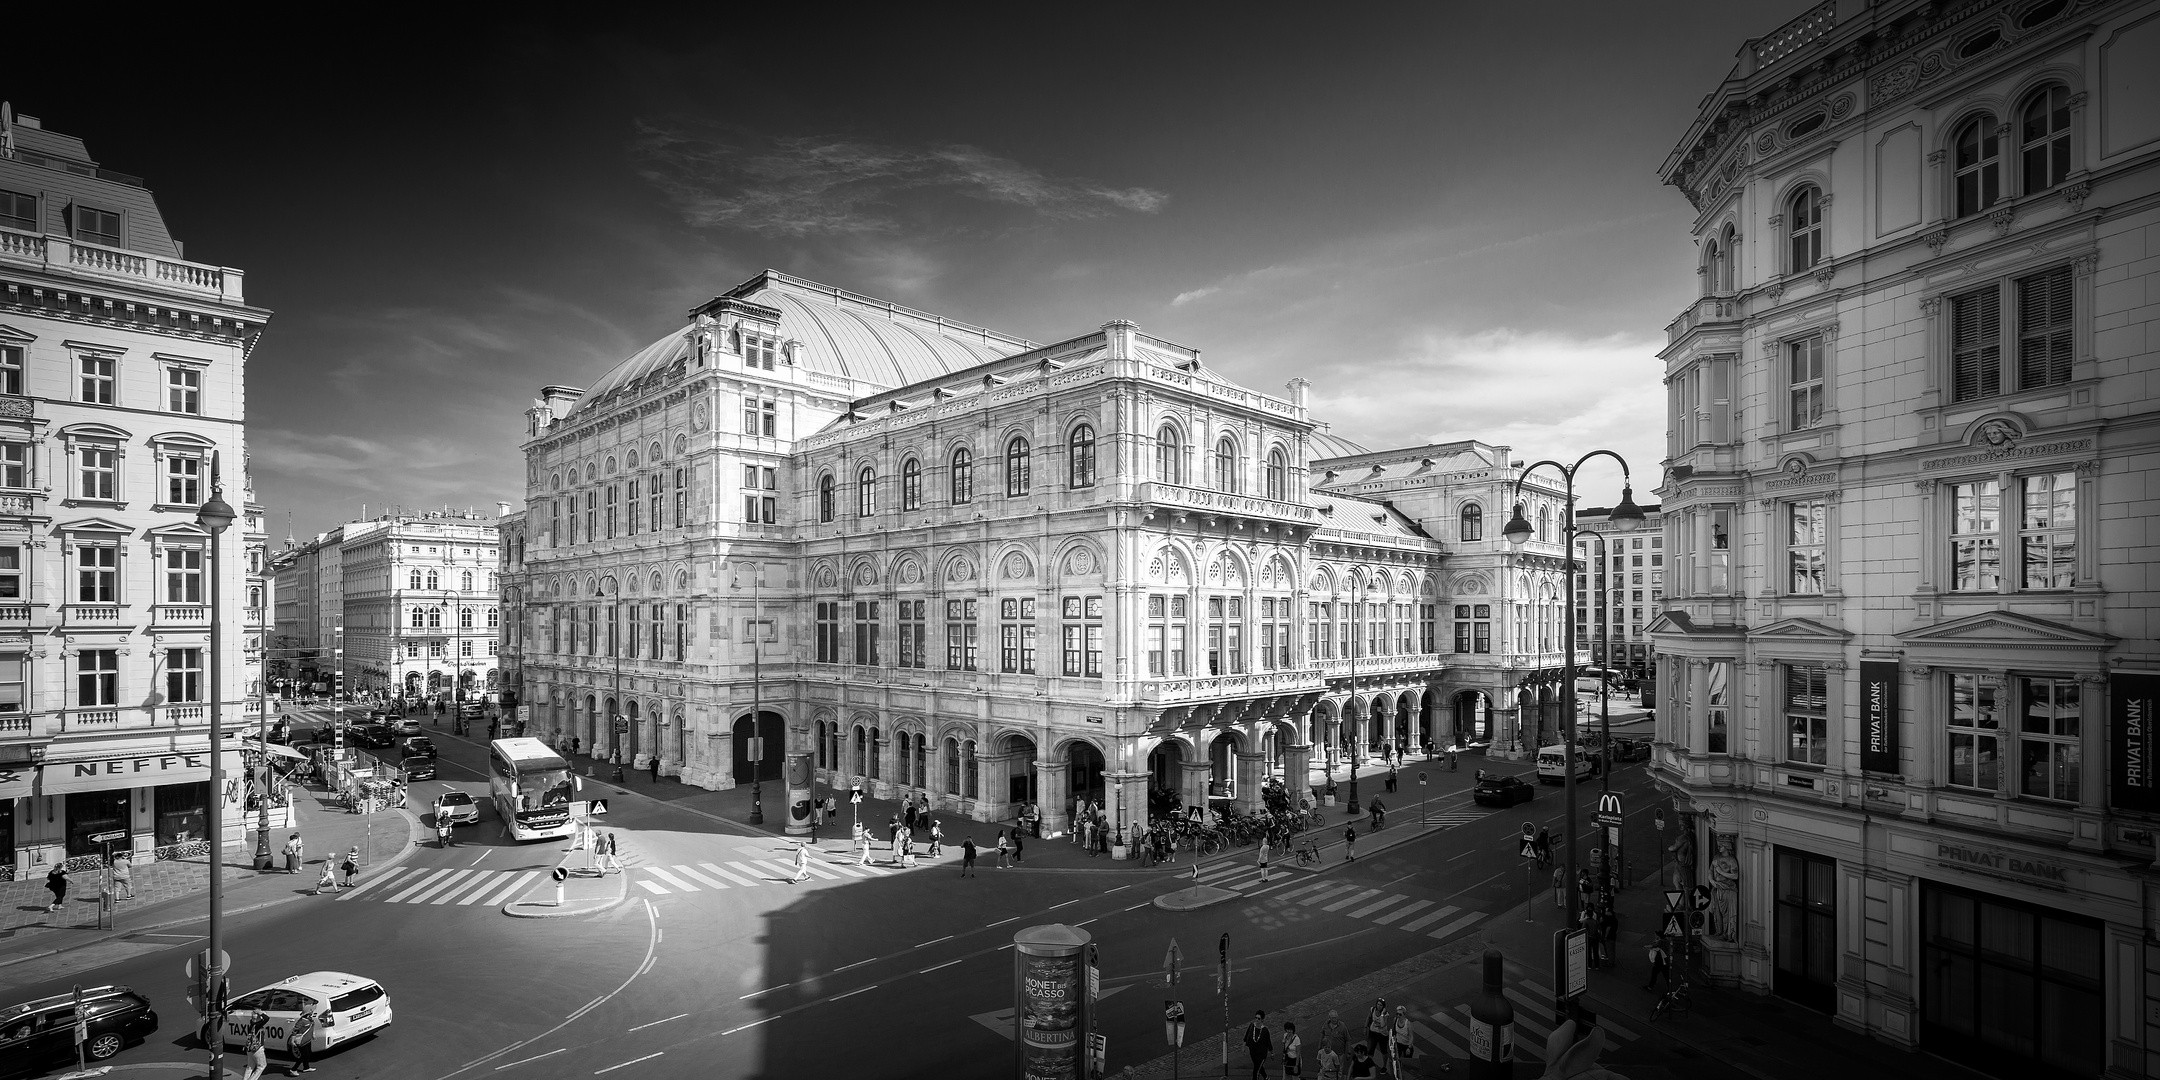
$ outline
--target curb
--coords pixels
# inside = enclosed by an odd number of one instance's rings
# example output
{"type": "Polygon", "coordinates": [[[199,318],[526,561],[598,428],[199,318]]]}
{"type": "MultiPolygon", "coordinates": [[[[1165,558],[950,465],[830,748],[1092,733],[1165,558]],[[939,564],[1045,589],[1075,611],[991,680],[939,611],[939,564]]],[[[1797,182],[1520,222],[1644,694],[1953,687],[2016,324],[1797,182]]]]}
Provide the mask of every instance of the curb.
{"type": "MultiPolygon", "coordinates": [[[[628,898],[629,874],[625,871],[618,874],[618,891],[612,899],[575,902],[563,907],[520,899],[507,902],[499,910],[508,917],[530,919],[563,918],[601,913],[622,905],[628,898]]],[[[558,868],[569,861],[567,853],[558,868]]]]}
{"type": "Polygon", "coordinates": [[[1206,885],[1199,885],[1158,896],[1152,902],[1156,907],[1169,911],[1193,911],[1230,900],[1241,898],[1243,894],[1206,885]]]}
{"type": "MultiPolygon", "coordinates": [[[[134,935],[204,921],[208,912],[199,912],[186,917],[104,932],[94,937],[75,940],[56,948],[0,959],[0,970],[15,965],[134,935]]],[[[406,818],[408,823],[408,843],[383,862],[371,865],[369,871],[377,871],[397,865],[407,859],[417,847],[423,835],[419,819],[409,810],[397,808],[393,811],[406,818]]],[[[249,913],[291,903],[314,899],[314,894],[296,893],[248,905],[225,908],[221,914],[226,917],[249,913]]],[[[153,1067],[171,1063],[142,1063],[138,1065],[113,1067],[120,1068],[153,1067]]]]}

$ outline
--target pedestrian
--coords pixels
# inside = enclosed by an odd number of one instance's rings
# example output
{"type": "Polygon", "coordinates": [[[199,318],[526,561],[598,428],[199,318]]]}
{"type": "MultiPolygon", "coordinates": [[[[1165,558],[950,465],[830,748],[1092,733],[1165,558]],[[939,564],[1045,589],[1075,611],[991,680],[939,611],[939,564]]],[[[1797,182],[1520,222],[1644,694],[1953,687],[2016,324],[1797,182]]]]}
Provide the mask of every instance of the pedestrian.
{"type": "Polygon", "coordinates": [[[1606,962],[1616,967],[1620,964],[1617,951],[1619,930],[1616,905],[1609,903],[1604,907],[1601,923],[1602,945],[1606,962]]]}
{"type": "Polygon", "coordinates": [[[661,761],[658,755],[654,754],[649,759],[648,770],[651,782],[657,784],[661,778],[661,761]]]}
{"type": "Polygon", "coordinates": [[[624,866],[619,856],[619,839],[618,834],[610,832],[605,835],[605,850],[602,860],[603,868],[611,868],[618,872],[624,872],[624,866]]]}
{"type": "Polygon", "coordinates": [[[1020,834],[1016,831],[1013,837],[1012,859],[1015,866],[1019,866],[1023,860],[1023,840],[1020,834]]]}
{"type": "Polygon", "coordinates": [[[113,883],[119,895],[119,899],[133,899],[132,880],[132,861],[130,852],[122,851],[114,855],[111,868],[113,883]]]}
{"type": "Polygon", "coordinates": [[[928,856],[934,859],[941,856],[942,844],[942,832],[941,823],[933,817],[929,824],[929,837],[928,856]]]}
{"type": "Polygon", "coordinates": [[[1550,864],[1552,853],[1552,843],[1549,829],[1540,827],[1533,844],[1533,849],[1536,854],[1536,860],[1540,870],[1550,864]]]}
{"type": "Polygon", "coordinates": [[[1357,836],[1354,825],[1346,826],[1344,836],[1346,852],[1345,861],[1351,861],[1355,859],[1354,846],[1357,836]]]}
{"type": "Polygon", "coordinates": [[[1264,1020],[1264,1010],[1256,1010],[1253,1019],[1244,1031],[1243,1042],[1251,1059],[1252,1067],[1250,1075],[1255,1080],[1267,1080],[1266,1058],[1274,1049],[1271,1032],[1264,1020]]]}
{"type": "Polygon", "coordinates": [[[1093,840],[1095,854],[1109,855],[1110,831],[1098,815],[1093,840]]]}
{"type": "Polygon", "coordinates": [[[1665,982],[1667,991],[1671,989],[1670,963],[1670,955],[1665,938],[1661,937],[1648,946],[1647,956],[1650,966],[1649,976],[1642,989],[1649,990],[1654,988],[1661,978],[1665,982]]]}
{"type": "Polygon", "coordinates": [[[1283,1057],[1283,1075],[1286,1080],[1292,1080],[1302,1076],[1302,1041],[1298,1033],[1294,1022],[1284,1021],[1281,1045],[1283,1057]]]}
{"type": "MultiPolygon", "coordinates": [[[[573,757],[577,755],[580,749],[581,741],[578,736],[574,735],[570,738],[570,753],[573,757]]],[[[491,739],[496,728],[496,722],[491,720],[490,727],[491,739]]]]}
{"type": "Polygon", "coordinates": [[[867,827],[858,827],[856,837],[859,854],[858,865],[869,865],[871,860],[872,840],[871,834],[867,827]]]}
{"type": "Polygon", "coordinates": [[[1340,1068],[1341,1055],[1324,1043],[1315,1054],[1318,1067],[1316,1075],[1317,1080],[1342,1080],[1340,1068]]]}
{"type": "Polygon", "coordinates": [[[294,832],[289,835],[288,840],[283,849],[285,860],[285,872],[289,874],[298,874],[303,854],[303,846],[299,832],[294,832]]]}
{"type": "Polygon", "coordinates": [[[912,865],[912,854],[913,836],[911,832],[903,832],[897,837],[892,854],[892,863],[897,868],[906,868],[912,865]]]}
{"type": "Polygon", "coordinates": [[[333,859],[326,859],[312,895],[320,895],[325,889],[336,890],[337,886],[333,859]]]}
{"type": "Polygon", "coordinates": [[[888,827],[888,842],[891,849],[897,851],[898,836],[901,828],[901,819],[897,813],[889,816],[888,827]]]}
{"type": "Polygon", "coordinates": [[[613,782],[619,784],[624,781],[624,764],[621,753],[619,748],[611,753],[611,763],[612,769],[611,778],[613,782]]]}
{"type": "Polygon", "coordinates": [[[340,868],[344,877],[343,885],[348,888],[357,884],[359,850],[356,844],[348,850],[344,857],[340,868]]]}
{"type": "Polygon", "coordinates": [[[1365,1042],[1371,1055],[1377,1059],[1385,1057],[1392,1020],[1386,999],[1382,997],[1377,999],[1369,1011],[1365,1042]]]}
{"type": "Polygon", "coordinates": [[[1354,1078],[1370,1078],[1376,1076],[1376,1064],[1373,1059],[1371,1047],[1365,1043],[1359,1043],[1353,1049],[1350,1061],[1348,1076],[1354,1078]]]}
{"type": "Polygon", "coordinates": [[[798,844],[795,851],[795,875],[790,883],[800,884],[807,878],[810,863],[809,844],[798,844]]]}
{"type": "Polygon", "coordinates": [[[1259,842],[1257,848],[1257,856],[1261,883],[1267,883],[1270,878],[1270,841],[1263,837],[1259,842]]]}
{"type": "Polygon", "coordinates": [[[267,1070],[266,1029],[269,1017],[258,1010],[242,1028],[243,1058],[243,1068],[240,1080],[260,1080],[267,1070]]]}
{"type": "Polygon", "coordinates": [[[976,863],[977,853],[975,844],[971,835],[963,839],[961,847],[962,855],[961,876],[976,876],[976,863]]]}
{"type": "Polygon", "coordinates": [[[1391,1073],[1395,1080],[1402,1080],[1402,1062],[1414,1055],[1413,1036],[1410,1017],[1405,1006],[1398,1005],[1389,1033],[1391,1073]]]}
{"type": "Polygon", "coordinates": [[[1348,1054],[1349,1043],[1347,1026],[1341,1019],[1338,1010],[1330,1009],[1327,1020],[1323,1023],[1320,1033],[1321,1047],[1322,1051],[1331,1051],[1339,1061],[1348,1054]]]}
{"type": "Polygon", "coordinates": [[[904,805],[904,826],[911,834],[916,826],[916,808],[911,799],[904,805]]]}
{"type": "Polygon", "coordinates": [[[56,912],[62,909],[69,883],[65,863],[58,863],[47,873],[46,886],[54,898],[47,911],[56,912]]]}
{"type": "Polygon", "coordinates": [[[1398,789],[1398,775],[1396,770],[1391,764],[1385,780],[1385,789],[1388,794],[1396,793],[1398,789]]]}
{"type": "Polygon", "coordinates": [[[317,1024],[316,1018],[310,1011],[301,1010],[293,1021],[288,1031],[288,1047],[293,1060],[288,1069],[288,1076],[296,1076],[303,1072],[317,1071],[312,1062],[314,1034],[317,1024]]]}
{"type": "Polygon", "coordinates": [[[1375,795],[1369,800],[1367,809],[1370,815],[1370,831],[1376,831],[1384,827],[1385,806],[1375,795]]]}

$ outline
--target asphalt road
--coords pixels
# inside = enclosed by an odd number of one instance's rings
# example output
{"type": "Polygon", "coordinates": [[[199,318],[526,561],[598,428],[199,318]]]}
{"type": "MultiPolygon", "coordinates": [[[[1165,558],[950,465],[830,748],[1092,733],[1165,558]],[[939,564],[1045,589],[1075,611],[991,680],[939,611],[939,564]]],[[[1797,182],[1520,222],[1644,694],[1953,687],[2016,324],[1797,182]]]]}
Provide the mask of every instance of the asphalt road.
{"type": "MultiPolygon", "coordinates": [[[[350,897],[322,897],[229,919],[226,929],[236,994],[301,971],[342,970],[377,978],[390,991],[396,1022],[377,1036],[334,1051],[321,1064],[321,1076],[426,1078],[633,1075],[642,1077],[977,1076],[1010,1068],[1014,931],[1052,921],[1083,927],[1101,947],[1104,996],[1098,1014],[1114,1069],[1162,1054],[1162,955],[1175,937],[1187,961],[1182,986],[1195,1042],[1223,1019],[1212,972],[1218,936],[1230,934],[1233,962],[1232,1021],[1297,1000],[1458,937],[1535,891],[1550,901],[1549,881],[1527,881],[1514,839],[1525,819],[1560,831],[1561,789],[1545,787],[1533,803],[1492,811],[1469,805],[1473,757],[1454,775],[1429,767],[1427,818],[1453,824],[1424,838],[1316,873],[1277,866],[1267,887],[1243,867],[1207,876],[1247,895],[1197,912],[1164,912],[1150,901],[1190,883],[1189,865],[1151,873],[987,868],[963,880],[952,857],[914,869],[846,870],[830,851],[809,883],[785,884],[786,842],[636,796],[614,798],[605,825],[622,836],[631,899],[605,915],[554,920],[511,919],[498,911],[502,891],[560,859],[563,842],[508,843],[491,805],[450,850],[423,847],[396,876],[350,897]]],[[[200,927],[180,927],[0,970],[6,1001],[65,991],[73,982],[126,983],[150,995],[163,1024],[151,1041],[123,1052],[116,1062],[198,1060],[181,972],[200,927]]],[[[466,740],[444,739],[441,777],[414,785],[415,807],[452,785],[484,799],[483,750],[466,740]]],[[[1632,797],[1629,844],[1643,844],[1637,865],[1654,867],[1642,768],[1630,765],[1613,778],[1632,797]]],[[[1391,830],[1407,827],[1418,812],[1414,768],[1391,802],[1391,830]]],[[[1579,807],[1587,821],[1595,786],[1579,807]]]]}

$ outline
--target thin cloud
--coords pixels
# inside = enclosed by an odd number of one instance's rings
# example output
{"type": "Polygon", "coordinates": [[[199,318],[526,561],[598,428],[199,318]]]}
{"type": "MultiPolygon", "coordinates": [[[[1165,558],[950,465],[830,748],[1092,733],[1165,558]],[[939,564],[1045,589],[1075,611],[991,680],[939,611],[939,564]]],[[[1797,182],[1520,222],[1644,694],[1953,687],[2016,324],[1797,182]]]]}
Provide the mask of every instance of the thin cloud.
{"type": "Polygon", "coordinates": [[[1120,213],[1157,213],[1167,204],[1169,196],[1143,187],[1119,188],[1084,178],[1052,176],[1026,164],[974,146],[946,144],[917,149],[840,136],[764,137],[742,130],[689,120],[638,121],[632,148],[638,174],[661,190],[690,224],[700,228],[729,228],[787,237],[833,234],[892,233],[919,226],[922,196],[945,194],[1018,208],[1040,217],[1059,220],[1093,219],[1120,213]]]}
{"type": "Polygon", "coordinates": [[[1210,286],[1179,293],[1171,302],[1171,307],[1182,307],[1190,303],[1199,301],[1220,291],[1220,287],[1210,286]]]}

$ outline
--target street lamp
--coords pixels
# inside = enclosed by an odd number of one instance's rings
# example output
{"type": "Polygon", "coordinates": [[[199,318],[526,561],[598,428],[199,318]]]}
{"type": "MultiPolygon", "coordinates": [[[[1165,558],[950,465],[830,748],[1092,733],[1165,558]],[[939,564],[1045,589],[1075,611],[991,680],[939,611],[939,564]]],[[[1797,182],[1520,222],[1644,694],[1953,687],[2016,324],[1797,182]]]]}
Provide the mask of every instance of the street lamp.
{"type": "Polygon", "coordinates": [[[222,713],[221,586],[222,566],[218,551],[224,533],[238,517],[232,506],[223,500],[217,457],[213,454],[211,465],[211,496],[199,507],[196,524],[209,534],[210,606],[209,688],[210,798],[220,802],[207,816],[209,913],[203,1007],[211,1030],[208,1077],[223,1077],[221,1015],[227,972],[223,969],[222,800],[222,713]]]}
{"type": "MultiPolygon", "coordinates": [[[[1514,484],[1514,513],[1502,533],[1518,554],[1535,531],[1524,515],[1524,506],[1520,499],[1523,484],[1531,472],[1545,465],[1552,465],[1563,477],[1562,544],[1571,566],[1577,529],[1574,523],[1575,477],[1581,466],[1598,457],[1611,457],[1623,470],[1623,496],[1607,519],[1613,522],[1641,522],[1645,516],[1633,499],[1628,467],[1623,457],[1610,450],[1594,450],[1570,466],[1546,458],[1522,470],[1514,484]]],[[[1564,693],[1563,722],[1565,813],[1563,821],[1568,929],[1581,925],[1581,899],[1577,881],[1578,870],[1576,849],[1577,815],[1575,771],[1577,703],[1574,691],[1574,621],[1571,614],[1563,623],[1563,665],[1564,693]]]]}
{"type": "Polygon", "coordinates": [[[1363,576],[1361,571],[1354,570],[1352,575],[1354,588],[1354,602],[1349,613],[1348,623],[1351,634],[1351,649],[1349,673],[1351,742],[1345,753],[1350,774],[1348,814],[1354,818],[1360,811],[1358,792],[1358,758],[1364,738],[1358,719],[1357,662],[1361,636],[1361,622],[1363,603],[1363,576]]]}
{"type": "Polygon", "coordinates": [[[751,718],[751,744],[756,752],[752,755],[753,777],[752,804],[748,824],[763,825],[761,780],[765,746],[762,733],[761,672],[761,607],[760,598],[761,572],[753,573],[753,617],[750,621],[750,635],[753,657],[753,708],[751,718]]]}

